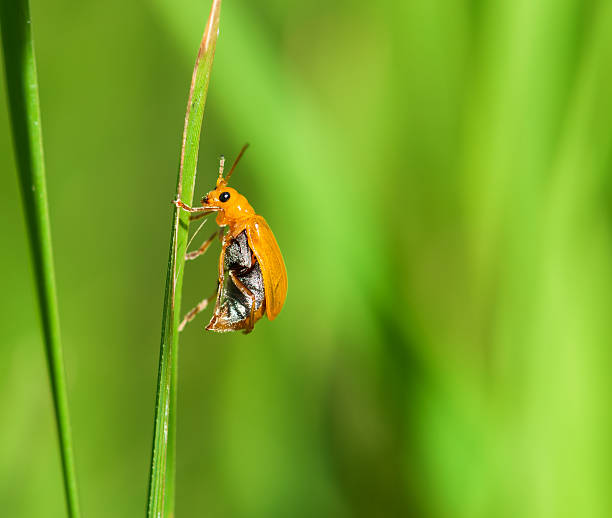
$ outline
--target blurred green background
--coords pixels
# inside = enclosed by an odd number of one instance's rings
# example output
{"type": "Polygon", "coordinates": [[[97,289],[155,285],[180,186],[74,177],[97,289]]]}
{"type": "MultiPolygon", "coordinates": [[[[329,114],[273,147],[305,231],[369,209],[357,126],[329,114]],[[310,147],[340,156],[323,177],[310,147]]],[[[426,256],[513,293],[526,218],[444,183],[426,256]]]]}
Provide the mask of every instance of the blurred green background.
{"type": "MultiPolygon", "coordinates": [[[[251,336],[204,334],[209,312],[190,325],[181,338],[178,428],[177,517],[608,517],[612,515],[612,381],[611,377],[612,217],[612,4],[604,0],[413,0],[309,2],[225,0],[205,119],[196,196],[213,187],[219,153],[232,159],[246,140],[252,145],[231,181],[269,222],[283,251],[289,275],[288,301],[276,322],[260,321],[251,336]]],[[[167,252],[181,133],[191,71],[211,2],[187,0],[50,2],[32,0],[54,247],[77,468],[84,517],[141,517],[145,510],[167,252]]],[[[0,504],[3,517],[64,517],[59,456],[7,114],[4,76],[0,82],[0,230],[2,236],[0,322],[3,331],[0,367],[0,504]]],[[[218,247],[187,267],[183,306],[186,310],[215,289],[218,247]]],[[[196,240],[212,232],[212,220],[196,240]]]]}

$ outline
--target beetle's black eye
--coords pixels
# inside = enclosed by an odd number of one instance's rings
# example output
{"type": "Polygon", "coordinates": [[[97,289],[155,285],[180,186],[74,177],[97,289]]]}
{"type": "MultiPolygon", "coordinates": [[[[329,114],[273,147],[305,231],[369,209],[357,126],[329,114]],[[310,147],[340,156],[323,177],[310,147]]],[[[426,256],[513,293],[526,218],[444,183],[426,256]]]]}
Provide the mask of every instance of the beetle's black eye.
{"type": "Polygon", "coordinates": [[[230,198],[230,193],[228,192],[222,192],[219,197],[219,199],[221,202],[225,202],[229,200],[230,198]]]}

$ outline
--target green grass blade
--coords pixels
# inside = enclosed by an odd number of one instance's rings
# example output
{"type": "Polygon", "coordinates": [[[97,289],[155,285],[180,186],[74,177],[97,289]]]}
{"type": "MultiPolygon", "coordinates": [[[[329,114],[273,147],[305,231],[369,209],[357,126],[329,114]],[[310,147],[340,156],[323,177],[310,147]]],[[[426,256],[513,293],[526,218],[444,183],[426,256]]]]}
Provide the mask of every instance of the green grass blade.
{"type": "MultiPolygon", "coordinates": [[[[178,327],[180,320],[180,306],[185,256],[187,244],[189,222],[188,213],[174,209],[164,304],[153,441],[147,517],[172,516],[174,511],[175,479],[176,392],[178,370],[178,327]]],[[[186,114],[177,186],[177,197],[188,204],[192,204],[202,121],[218,33],[221,0],[213,0],[210,14],[202,40],[193,73],[186,114]]]]}
{"type": "Polygon", "coordinates": [[[69,517],[79,517],[79,510],[73,453],[60,333],[47,198],[37,77],[28,0],[0,0],[0,18],[9,103],[17,165],[32,256],[46,350],[56,420],[58,429],[65,490],[69,517]]]}

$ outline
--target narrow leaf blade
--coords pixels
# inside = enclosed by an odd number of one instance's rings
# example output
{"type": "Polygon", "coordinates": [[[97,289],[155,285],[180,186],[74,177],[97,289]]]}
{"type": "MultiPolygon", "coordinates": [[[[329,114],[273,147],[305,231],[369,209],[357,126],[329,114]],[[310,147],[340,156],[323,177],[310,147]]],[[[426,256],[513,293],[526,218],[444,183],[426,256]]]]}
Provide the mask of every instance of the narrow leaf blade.
{"type": "Polygon", "coordinates": [[[33,263],[49,373],[60,447],[65,492],[69,517],[76,518],[80,515],[73,453],[60,331],[47,196],[36,65],[28,0],[0,0],[0,23],[11,120],[18,172],[33,263]]]}
{"type": "MultiPolygon", "coordinates": [[[[174,511],[175,447],[176,423],[176,392],[178,372],[178,327],[180,320],[180,306],[185,256],[188,236],[189,218],[186,213],[174,208],[164,303],[154,429],[147,516],[152,517],[172,516],[174,511]]],[[[192,205],[201,129],[210,76],[218,34],[221,0],[213,0],[211,9],[194,68],[186,113],[177,185],[177,197],[188,204],[192,205]]]]}

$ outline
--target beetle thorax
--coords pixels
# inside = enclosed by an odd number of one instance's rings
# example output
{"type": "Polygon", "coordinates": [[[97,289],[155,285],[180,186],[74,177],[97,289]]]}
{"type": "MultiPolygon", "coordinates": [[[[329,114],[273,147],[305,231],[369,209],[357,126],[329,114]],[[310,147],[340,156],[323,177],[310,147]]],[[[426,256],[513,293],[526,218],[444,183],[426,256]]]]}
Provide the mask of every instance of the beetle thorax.
{"type": "Polygon", "coordinates": [[[234,189],[222,184],[217,186],[217,188],[209,192],[205,199],[208,203],[205,205],[214,206],[220,209],[215,220],[219,226],[228,226],[231,228],[238,226],[247,219],[255,215],[255,211],[244,196],[234,189]]]}

